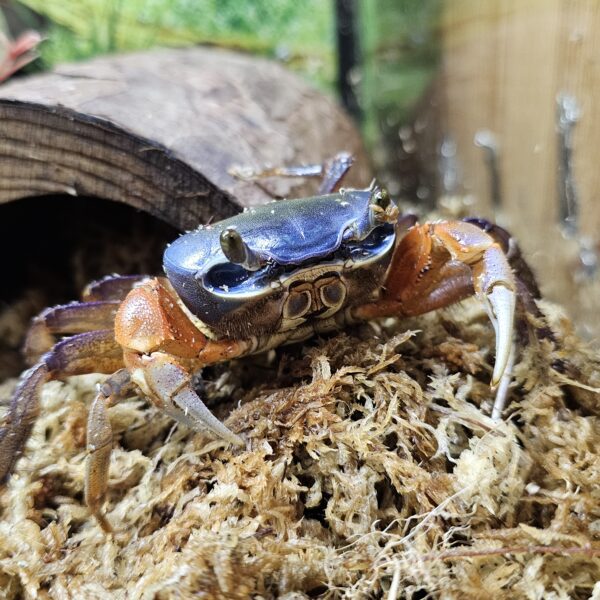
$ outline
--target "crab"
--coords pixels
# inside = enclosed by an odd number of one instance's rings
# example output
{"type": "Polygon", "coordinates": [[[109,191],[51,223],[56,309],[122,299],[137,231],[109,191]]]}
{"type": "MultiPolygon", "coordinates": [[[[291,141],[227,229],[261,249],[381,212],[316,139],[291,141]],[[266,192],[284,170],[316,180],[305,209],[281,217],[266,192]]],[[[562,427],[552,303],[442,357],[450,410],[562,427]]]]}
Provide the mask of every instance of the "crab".
{"type": "Polygon", "coordinates": [[[495,361],[490,387],[497,388],[496,417],[502,409],[514,354],[515,307],[532,305],[529,291],[510,261],[522,261],[507,231],[482,220],[418,222],[414,216],[402,216],[386,191],[373,183],[368,189],[342,189],[338,184],[347,167],[338,161],[326,178],[317,197],[276,201],[182,235],[163,252],[165,277],[112,276],[87,286],[81,301],[46,309],[33,322],[25,342],[25,355],[33,366],[21,376],[0,434],[0,482],[7,479],[29,435],[39,410],[40,390],[46,381],[91,372],[108,374],[88,412],[85,502],[101,527],[109,533],[112,529],[103,511],[113,439],[108,409],[122,399],[139,393],[177,421],[197,431],[205,430],[235,446],[245,447],[243,434],[229,429],[213,415],[201,400],[195,378],[205,366],[265,351],[377,317],[421,315],[475,295],[485,309],[496,332],[495,361]]]}

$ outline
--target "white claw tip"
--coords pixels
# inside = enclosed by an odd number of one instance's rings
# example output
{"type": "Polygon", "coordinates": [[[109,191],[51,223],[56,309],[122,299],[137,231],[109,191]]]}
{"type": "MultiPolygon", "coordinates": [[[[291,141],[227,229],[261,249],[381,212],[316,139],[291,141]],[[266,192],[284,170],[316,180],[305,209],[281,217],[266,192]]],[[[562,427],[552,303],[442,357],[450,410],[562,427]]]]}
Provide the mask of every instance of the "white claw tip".
{"type": "Polygon", "coordinates": [[[493,388],[497,387],[505,371],[510,355],[513,342],[514,317],[515,305],[515,292],[501,284],[496,284],[487,296],[488,303],[488,314],[495,330],[496,338],[496,352],[495,363],[491,385],[493,388]]]}

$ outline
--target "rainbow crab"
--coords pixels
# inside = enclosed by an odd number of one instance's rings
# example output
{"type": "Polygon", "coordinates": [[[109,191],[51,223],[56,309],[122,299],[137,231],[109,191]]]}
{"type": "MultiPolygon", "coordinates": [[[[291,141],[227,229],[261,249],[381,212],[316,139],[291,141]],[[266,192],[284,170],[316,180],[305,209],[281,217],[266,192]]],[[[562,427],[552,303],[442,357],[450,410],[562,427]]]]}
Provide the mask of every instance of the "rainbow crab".
{"type": "Polygon", "coordinates": [[[182,235],[163,253],[166,277],[114,276],[89,285],[81,301],[48,309],[35,318],[26,341],[26,355],[34,366],[24,373],[12,399],[6,422],[0,430],[0,482],[7,478],[28,437],[39,410],[40,389],[46,381],[91,372],[111,374],[99,388],[88,415],[85,501],[105,531],[111,529],[102,509],[107,489],[109,462],[113,440],[107,409],[125,397],[140,393],[173,418],[195,430],[204,429],[234,445],[245,446],[242,435],[227,428],[207,409],[194,385],[194,376],[208,365],[256,353],[377,317],[419,315],[454,303],[474,294],[484,306],[496,332],[496,358],[491,385],[500,387],[496,413],[502,408],[513,352],[514,313],[517,299],[528,299],[527,288],[514,273],[509,260],[515,249],[507,232],[484,221],[442,221],[418,224],[413,216],[402,217],[385,191],[373,185],[366,190],[342,189],[332,194],[347,166],[325,179],[321,196],[270,203],[182,235]],[[70,335],[55,343],[55,336],[70,335]]]}

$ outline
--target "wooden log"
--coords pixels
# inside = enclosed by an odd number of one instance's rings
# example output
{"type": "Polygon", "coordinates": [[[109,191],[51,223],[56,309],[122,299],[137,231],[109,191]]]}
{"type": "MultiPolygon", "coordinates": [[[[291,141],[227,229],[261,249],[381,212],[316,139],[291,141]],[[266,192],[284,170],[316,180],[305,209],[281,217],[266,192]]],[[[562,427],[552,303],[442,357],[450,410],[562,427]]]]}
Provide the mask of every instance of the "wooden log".
{"type": "MultiPolygon", "coordinates": [[[[234,214],[244,207],[265,202],[271,198],[260,186],[233,178],[228,171],[235,166],[262,168],[266,165],[298,164],[324,161],[342,149],[352,152],[358,160],[348,179],[349,184],[368,185],[371,176],[357,129],[335,102],[274,62],[215,49],[194,48],[155,51],[98,59],[85,63],[61,66],[53,72],[8,83],[0,88],[0,203],[29,196],[62,193],[120,201],[150,213],[183,230],[211,219],[218,219],[234,214]]],[[[294,180],[271,181],[272,191],[280,196],[303,195],[307,189],[294,180]]]]}

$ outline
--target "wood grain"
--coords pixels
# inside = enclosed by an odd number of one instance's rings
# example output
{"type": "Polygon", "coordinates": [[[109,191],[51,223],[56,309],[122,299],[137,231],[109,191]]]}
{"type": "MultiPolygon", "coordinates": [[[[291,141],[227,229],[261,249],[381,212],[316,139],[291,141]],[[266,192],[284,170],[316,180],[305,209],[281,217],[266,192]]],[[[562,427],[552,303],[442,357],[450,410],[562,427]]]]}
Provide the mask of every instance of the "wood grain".
{"type": "MultiPolygon", "coordinates": [[[[160,273],[162,249],[181,231],[230,216],[246,207],[272,200],[263,187],[233,178],[228,171],[235,166],[254,168],[324,162],[340,151],[351,151],[358,160],[345,183],[365,188],[372,176],[357,129],[335,101],[273,61],[215,49],[193,48],[162,50],[101,58],[83,63],[61,66],[51,73],[13,80],[0,87],[0,254],[3,258],[3,283],[0,287],[0,378],[18,373],[22,369],[18,351],[28,319],[45,306],[74,300],[88,281],[113,273],[160,273]]],[[[319,181],[280,179],[261,182],[277,196],[299,197],[315,191],[319,181]]]]}
{"type": "MultiPolygon", "coordinates": [[[[246,207],[271,199],[259,186],[235,179],[227,172],[234,166],[261,168],[267,165],[299,164],[324,161],[343,149],[354,153],[358,160],[348,181],[358,186],[368,185],[371,175],[357,129],[335,102],[274,62],[215,49],[197,48],[178,50],[161,50],[99,59],[89,62],[58,67],[55,72],[14,81],[0,87],[0,203],[35,195],[63,193],[79,196],[92,196],[124,202],[152,214],[183,230],[211,219],[227,217],[246,207]]],[[[302,195],[305,191],[296,179],[269,183],[276,195],[302,195]]]]}

